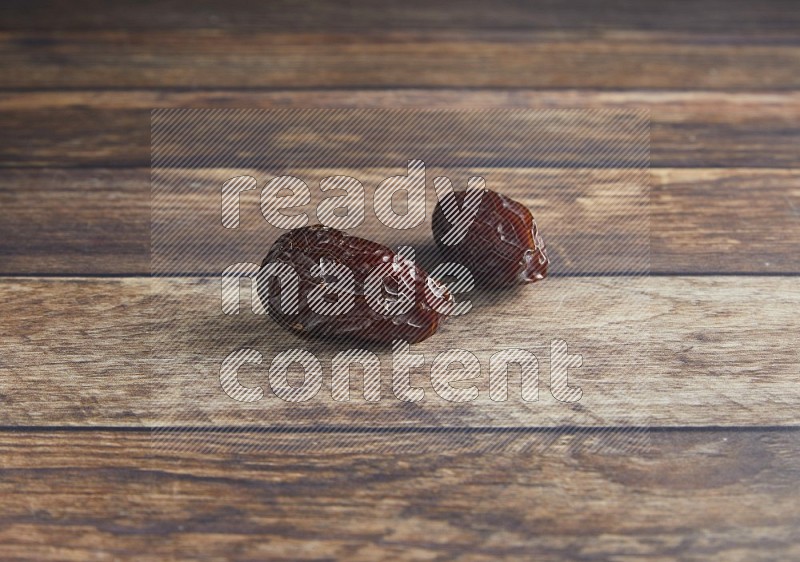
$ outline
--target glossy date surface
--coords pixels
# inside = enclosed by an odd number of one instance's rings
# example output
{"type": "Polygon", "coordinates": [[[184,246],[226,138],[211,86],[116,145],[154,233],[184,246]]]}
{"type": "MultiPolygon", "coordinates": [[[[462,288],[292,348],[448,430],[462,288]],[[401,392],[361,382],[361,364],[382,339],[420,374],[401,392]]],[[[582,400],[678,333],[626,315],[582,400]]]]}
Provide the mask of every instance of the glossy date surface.
{"type": "Polygon", "coordinates": [[[274,243],[262,264],[262,273],[270,263],[289,268],[297,275],[298,287],[297,309],[293,311],[282,305],[281,294],[288,289],[275,276],[259,278],[258,293],[271,317],[284,327],[296,333],[312,337],[339,338],[385,343],[400,339],[414,344],[433,335],[453,305],[453,298],[443,285],[430,278],[423,269],[381,244],[347,234],[337,229],[318,225],[295,229],[284,234],[274,243]]]}
{"type": "Polygon", "coordinates": [[[458,244],[448,245],[444,240],[452,226],[446,217],[442,205],[453,205],[453,199],[462,209],[466,196],[466,191],[452,192],[437,203],[432,220],[432,228],[435,241],[447,259],[461,264],[469,269],[477,285],[483,287],[506,287],[521,283],[532,283],[543,279],[547,274],[549,262],[544,243],[532,214],[526,206],[503,195],[484,188],[478,210],[463,239],[458,244]]]}

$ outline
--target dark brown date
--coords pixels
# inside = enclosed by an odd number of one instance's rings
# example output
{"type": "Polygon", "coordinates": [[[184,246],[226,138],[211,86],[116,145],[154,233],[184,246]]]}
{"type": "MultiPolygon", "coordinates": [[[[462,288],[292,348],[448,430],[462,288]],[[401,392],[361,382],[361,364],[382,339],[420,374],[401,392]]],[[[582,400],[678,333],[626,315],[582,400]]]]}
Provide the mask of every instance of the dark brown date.
{"type": "Polygon", "coordinates": [[[300,334],[317,337],[342,337],[384,343],[399,339],[414,343],[424,340],[435,333],[445,314],[452,310],[453,298],[444,286],[429,277],[423,269],[383,245],[350,235],[333,228],[317,225],[292,230],[281,236],[272,246],[262,264],[257,285],[259,296],[273,319],[286,328],[300,334]],[[294,272],[298,285],[296,309],[287,306],[282,297],[292,290],[290,282],[284,282],[274,275],[267,276],[268,271],[275,272],[277,267],[294,272]]]}
{"type": "Polygon", "coordinates": [[[452,227],[443,210],[443,205],[452,205],[454,200],[462,209],[466,196],[466,191],[452,192],[436,205],[432,219],[433,234],[437,244],[448,260],[459,263],[469,269],[477,285],[483,287],[505,287],[520,283],[533,283],[546,277],[549,263],[543,239],[539,234],[536,223],[527,207],[503,195],[484,188],[478,210],[463,239],[457,244],[447,245],[444,239],[452,227]]]}

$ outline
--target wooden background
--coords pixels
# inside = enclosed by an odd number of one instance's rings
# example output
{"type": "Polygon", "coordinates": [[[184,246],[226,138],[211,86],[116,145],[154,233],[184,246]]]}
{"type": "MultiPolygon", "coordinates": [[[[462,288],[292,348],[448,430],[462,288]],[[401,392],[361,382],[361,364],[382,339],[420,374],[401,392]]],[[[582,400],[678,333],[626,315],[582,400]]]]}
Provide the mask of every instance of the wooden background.
{"type": "Polygon", "coordinates": [[[800,446],[798,373],[800,189],[800,12],[792,2],[570,2],[388,2],[372,8],[357,2],[322,3],[226,1],[90,2],[7,1],[0,5],[0,514],[0,558],[11,560],[287,559],[409,560],[586,559],[800,559],[800,446]],[[636,454],[596,454],[594,441],[626,443],[623,428],[531,427],[524,431],[481,428],[436,434],[417,428],[371,432],[344,427],[324,431],[286,427],[269,434],[240,430],[224,439],[206,435],[204,452],[154,451],[140,411],[152,385],[143,368],[149,261],[149,114],[152,107],[632,107],[651,111],[652,296],[659,302],[657,357],[660,367],[640,405],[652,419],[651,448],[636,454]]]}

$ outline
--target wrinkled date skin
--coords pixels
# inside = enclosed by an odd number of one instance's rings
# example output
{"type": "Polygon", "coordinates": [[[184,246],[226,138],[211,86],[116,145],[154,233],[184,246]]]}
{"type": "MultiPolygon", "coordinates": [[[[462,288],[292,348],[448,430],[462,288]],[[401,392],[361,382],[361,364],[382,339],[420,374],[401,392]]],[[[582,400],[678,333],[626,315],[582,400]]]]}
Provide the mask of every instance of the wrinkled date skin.
{"type": "Polygon", "coordinates": [[[262,264],[262,273],[267,264],[276,263],[291,266],[299,278],[298,307],[293,313],[284,312],[280,296],[285,289],[275,277],[259,279],[258,293],[273,319],[287,329],[306,336],[329,338],[343,338],[382,343],[402,339],[410,343],[420,342],[436,332],[445,314],[453,310],[454,299],[444,286],[429,277],[424,270],[380,244],[350,235],[333,228],[316,225],[292,230],[281,236],[272,246],[262,264]],[[389,304],[398,302],[397,296],[405,294],[405,307],[391,308],[389,304]],[[327,302],[333,308],[345,301],[350,304],[338,311],[323,310],[327,302]],[[342,265],[352,272],[352,278],[343,282],[342,265]],[[366,280],[374,270],[376,282],[370,286],[366,280]],[[371,298],[388,304],[383,307],[368,299],[368,286],[371,298]],[[342,302],[339,297],[343,292],[347,294],[342,302]]]}
{"type": "Polygon", "coordinates": [[[469,269],[477,285],[483,287],[507,287],[521,283],[531,283],[541,280],[546,276],[549,263],[543,239],[539,234],[536,223],[527,207],[503,195],[483,188],[483,195],[475,218],[461,241],[449,247],[443,240],[451,228],[441,205],[453,203],[447,199],[453,197],[461,209],[467,196],[465,191],[453,192],[436,205],[432,219],[433,234],[437,244],[448,259],[461,264],[469,269]]]}

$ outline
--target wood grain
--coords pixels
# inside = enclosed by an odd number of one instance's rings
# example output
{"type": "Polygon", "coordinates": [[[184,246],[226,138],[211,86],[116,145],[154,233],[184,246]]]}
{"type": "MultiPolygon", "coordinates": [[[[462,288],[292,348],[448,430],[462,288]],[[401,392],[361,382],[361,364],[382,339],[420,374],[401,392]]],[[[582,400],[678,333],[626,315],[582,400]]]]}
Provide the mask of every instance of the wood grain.
{"type": "Polygon", "coordinates": [[[74,10],[67,0],[10,0],[0,5],[0,29],[17,30],[197,29],[205,28],[247,30],[253,29],[319,31],[329,30],[468,29],[523,29],[540,30],[583,29],[601,30],[609,29],[674,30],[698,32],[733,31],[743,34],[754,31],[793,30],[800,24],[800,19],[791,0],[764,0],[757,5],[743,0],[697,0],[690,9],[680,4],[617,0],[605,1],[601,10],[592,0],[538,2],[534,9],[513,0],[495,0],[491,5],[475,0],[443,0],[434,4],[421,0],[385,0],[378,11],[368,0],[332,0],[324,3],[293,0],[282,0],[256,4],[243,0],[229,0],[222,4],[209,0],[172,0],[168,6],[155,2],[119,1],[111,5],[101,0],[85,0],[82,10],[74,10]]]}
{"type": "MultiPolygon", "coordinates": [[[[222,317],[218,307],[219,284],[205,280],[95,279],[3,279],[0,286],[4,308],[0,343],[5,349],[0,367],[1,421],[7,425],[73,425],[210,424],[274,426],[338,426],[346,424],[468,426],[654,425],[659,426],[746,425],[795,425],[800,393],[795,381],[800,358],[795,343],[800,292],[794,277],[670,277],[626,282],[607,278],[561,278],[505,295],[474,295],[474,310],[462,318],[452,318],[436,336],[411,348],[426,357],[426,370],[437,353],[456,347],[474,352],[486,370],[490,353],[513,346],[535,352],[541,363],[539,402],[523,403],[515,398],[497,403],[488,400],[483,377],[478,384],[483,390],[478,403],[454,404],[438,399],[428,386],[427,399],[408,409],[386,386],[380,403],[366,403],[355,385],[350,403],[333,402],[328,379],[315,399],[300,404],[282,402],[272,395],[266,382],[269,363],[277,352],[293,348],[308,349],[322,361],[324,377],[330,377],[329,360],[338,349],[352,347],[297,340],[260,316],[222,317]],[[584,366],[569,376],[585,395],[575,406],[555,401],[548,393],[549,338],[565,338],[572,352],[584,355],[584,366]],[[232,401],[219,388],[219,366],[226,355],[243,346],[261,351],[266,364],[243,369],[242,380],[246,386],[265,386],[266,399],[247,404],[232,401]],[[519,311],[535,311],[541,326],[527,319],[521,327],[519,311]],[[173,322],[170,332],[163,332],[167,321],[173,322]]],[[[384,385],[390,380],[390,350],[375,349],[384,366],[384,385]]],[[[428,385],[424,368],[415,384],[428,385]]]]}
{"type": "MultiPolygon", "coordinates": [[[[250,2],[199,0],[82,2],[79,9],[65,0],[7,0],[0,4],[0,272],[34,277],[0,277],[0,554],[2,560],[323,560],[565,560],[800,560],[798,388],[798,211],[800,207],[800,12],[793,1],[699,0],[688,4],[624,0],[559,2],[386,0],[378,9],[360,0],[250,2]],[[257,407],[239,418],[169,415],[158,391],[180,385],[195,403],[214,404],[193,365],[218,345],[204,305],[210,283],[114,276],[149,272],[149,111],[155,107],[571,107],[648,109],[652,115],[652,269],[666,276],[624,293],[613,278],[563,277],[510,297],[513,307],[536,310],[587,336],[570,348],[592,359],[610,348],[619,364],[646,347],[646,375],[612,380],[586,366],[585,398],[570,415],[543,400],[505,420],[531,428],[433,431],[420,425],[490,425],[479,409],[455,412],[423,406],[409,427],[376,431],[342,408],[313,407],[304,421],[296,412],[271,432],[276,413],[257,407]],[[172,373],[152,361],[152,333],[170,307],[153,316],[159,285],[189,320],[175,342],[207,345],[203,353],[180,355],[172,373]],[[181,423],[227,423],[211,432],[150,432],[144,427],[164,418],[181,423]],[[654,337],[650,346],[624,346],[648,333],[654,337]],[[736,276],[679,277],[679,273],[732,273],[736,276]],[[653,431],[633,431],[643,414],[653,431]]],[[[472,346],[482,355],[496,343],[541,343],[546,328],[522,327],[484,294],[473,320],[449,323],[424,350],[472,346]]],[[[268,321],[251,317],[231,332],[269,355],[273,346],[260,340],[268,321]]],[[[265,371],[253,369],[242,374],[249,383],[264,384],[265,371]]]]}
{"type": "Polygon", "coordinates": [[[606,30],[600,33],[589,30],[390,30],[377,29],[354,32],[321,31],[317,32],[206,29],[67,31],[4,31],[0,37],[0,48],[5,88],[90,88],[107,86],[160,88],[177,87],[225,88],[233,84],[247,88],[396,87],[588,88],[760,90],[794,89],[800,86],[800,41],[793,31],[773,31],[744,35],[727,32],[696,34],[679,31],[606,30]]]}
{"type": "Polygon", "coordinates": [[[391,448],[374,434],[351,435],[319,445],[317,433],[240,433],[232,440],[217,444],[214,435],[203,436],[208,451],[153,451],[148,432],[0,432],[0,557],[9,560],[219,560],[233,558],[267,560],[378,559],[541,560],[634,558],[698,560],[797,559],[800,496],[796,485],[800,431],[718,431],[653,433],[649,450],[638,453],[590,452],[596,436],[564,432],[549,438],[547,448],[539,447],[535,436],[482,433],[435,439],[412,433],[391,434],[391,448]]]}
{"type": "Polygon", "coordinates": [[[574,90],[543,91],[523,90],[514,91],[464,90],[411,90],[308,91],[261,91],[221,90],[206,92],[185,92],[126,90],[117,92],[79,91],[0,93],[0,124],[7,133],[0,141],[0,166],[103,167],[150,166],[150,109],[155,108],[188,107],[235,108],[322,107],[376,107],[471,108],[476,107],[628,109],[647,109],[651,116],[651,164],[657,167],[796,167],[800,164],[800,94],[793,92],[780,93],[670,92],[605,92],[574,90]]]}
{"type": "Polygon", "coordinates": [[[616,274],[638,275],[650,271],[649,174],[645,163],[631,168],[551,169],[461,167],[426,165],[425,218],[416,227],[400,230],[388,227],[379,221],[374,210],[377,186],[390,177],[407,173],[406,160],[398,159],[399,167],[323,167],[311,169],[293,166],[267,171],[249,168],[185,169],[178,168],[156,169],[151,174],[153,187],[151,222],[153,228],[151,271],[158,274],[218,274],[233,263],[244,262],[260,263],[267,250],[285,230],[273,226],[262,216],[259,190],[275,175],[289,174],[303,179],[310,188],[310,203],[296,208],[308,216],[309,225],[319,223],[324,217],[319,210],[321,203],[331,192],[322,192],[318,186],[325,177],[342,176],[357,178],[364,188],[364,218],[361,224],[347,230],[350,234],[379,242],[393,248],[403,245],[414,248],[417,261],[430,271],[446,259],[432,241],[431,218],[438,199],[431,183],[435,177],[446,174],[459,189],[465,188],[470,177],[481,177],[489,187],[503,192],[532,210],[542,233],[545,233],[553,275],[616,274]],[[240,225],[235,231],[221,225],[220,188],[228,179],[246,174],[257,179],[260,187],[239,195],[240,225]]]}
{"type": "MultiPolygon", "coordinates": [[[[0,177],[0,272],[7,274],[142,274],[150,272],[150,172],[145,169],[100,169],[82,170],[60,169],[7,170],[0,177]]],[[[746,169],[655,169],[651,171],[650,225],[651,271],[662,273],[800,273],[800,259],[796,251],[796,240],[800,238],[800,173],[790,170],[746,169]]],[[[552,170],[529,171],[540,186],[545,178],[569,177],[587,196],[592,183],[585,179],[578,182],[576,172],[552,170]]],[[[574,244],[569,256],[572,270],[586,272],[595,259],[586,245],[574,244]]],[[[557,218],[548,223],[548,242],[555,252],[561,244],[559,232],[571,226],[557,218]]],[[[625,221],[609,223],[623,236],[627,227],[625,221]]],[[[538,215],[543,200],[529,200],[538,215]]],[[[201,201],[192,200],[196,213],[202,209],[201,201]]],[[[414,232],[418,242],[424,242],[423,232],[414,232]]],[[[254,215],[250,226],[264,220],[254,215]]],[[[319,189],[311,189],[316,201],[320,196],[319,189]]],[[[520,193],[519,197],[528,200],[532,194],[520,193]]],[[[215,201],[206,206],[216,209],[215,201]]]]}
{"type": "Polygon", "coordinates": [[[649,161],[649,122],[647,110],[577,110],[569,108],[537,110],[510,108],[465,111],[458,109],[408,111],[395,108],[342,108],[335,110],[323,108],[299,108],[292,111],[262,112],[249,110],[227,111],[155,110],[151,116],[151,167],[156,169],[266,166],[273,169],[340,167],[360,168],[405,165],[410,158],[424,159],[428,165],[449,168],[545,167],[550,168],[647,168],[649,161]]]}

